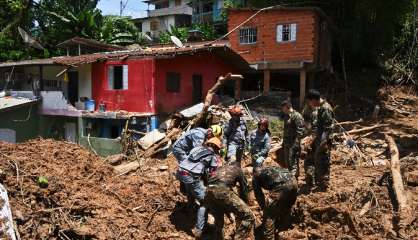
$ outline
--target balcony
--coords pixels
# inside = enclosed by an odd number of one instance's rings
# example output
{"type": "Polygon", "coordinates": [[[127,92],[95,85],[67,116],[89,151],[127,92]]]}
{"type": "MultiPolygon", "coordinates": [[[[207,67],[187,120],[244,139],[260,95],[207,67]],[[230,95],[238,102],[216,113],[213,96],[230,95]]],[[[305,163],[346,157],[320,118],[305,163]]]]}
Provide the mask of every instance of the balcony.
{"type": "Polygon", "coordinates": [[[186,5],[182,5],[182,6],[173,7],[154,10],[150,10],[149,13],[149,17],[157,17],[171,15],[192,15],[192,9],[190,6],[186,5]]]}
{"type": "Polygon", "coordinates": [[[222,9],[214,9],[214,11],[206,12],[195,14],[192,17],[192,22],[195,23],[209,23],[218,22],[223,20],[222,17],[221,12],[222,14],[222,9]]]}

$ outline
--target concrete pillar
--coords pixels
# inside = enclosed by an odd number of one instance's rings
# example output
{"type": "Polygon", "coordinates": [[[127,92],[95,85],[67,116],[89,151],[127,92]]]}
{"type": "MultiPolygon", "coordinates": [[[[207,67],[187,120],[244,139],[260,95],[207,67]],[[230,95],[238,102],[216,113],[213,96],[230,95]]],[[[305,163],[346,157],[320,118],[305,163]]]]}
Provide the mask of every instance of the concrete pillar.
{"type": "Polygon", "coordinates": [[[299,105],[300,109],[304,108],[303,107],[304,102],[305,98],[306,90],[306,69],[303,67],[300,71],[300,88],[299,105]]]}
{"type": "Polygon", "coordinates": [[[264,80],[263,95],[267,96],[270,90],[270,82],[271,74],[269,69],[265,69],[264,72],[264,80]]]}
{"type": "Polygon", "coordinates": [[[235,82],[234,96],[235,100],[237,100],[241,99],[241,95],[242,83],[242,79],[236,79],[235,82]]]}

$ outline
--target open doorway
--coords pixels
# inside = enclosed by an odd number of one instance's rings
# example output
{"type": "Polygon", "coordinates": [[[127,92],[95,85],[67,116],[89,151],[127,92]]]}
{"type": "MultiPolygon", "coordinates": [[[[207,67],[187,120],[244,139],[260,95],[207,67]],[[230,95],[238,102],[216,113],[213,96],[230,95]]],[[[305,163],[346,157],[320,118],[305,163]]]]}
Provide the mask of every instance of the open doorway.
{"type": "Polygon", "coordinates": [[[68,76],[69,80],[68,85],[68,101],[74,106],[77,101],[78,101],[79,95],[79,90],[78,92],[79,84],[79,73],[76,71],[70,71],[72,72],[68,72],[68,76]]]}

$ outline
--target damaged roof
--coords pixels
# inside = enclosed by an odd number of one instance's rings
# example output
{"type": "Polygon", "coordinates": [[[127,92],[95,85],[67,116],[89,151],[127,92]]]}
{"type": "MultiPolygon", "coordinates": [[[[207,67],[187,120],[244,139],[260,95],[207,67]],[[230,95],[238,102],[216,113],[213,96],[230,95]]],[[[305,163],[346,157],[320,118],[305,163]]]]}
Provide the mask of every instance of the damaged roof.
{"type": "MultiPolygon", "coordinates": [[[[216,42],[206,42],[188,43],[185,47],[181,48],[171,45],[159,45],[132,50],[115,51],[111,52],[88,54],[77,56],[65,56],[55,57],[48,59],[44,59],[38,64],[44,66],[44,62],[48,64],[52,63],[58,65],[74,66],[108,60],[125,60],[131,58],[138,58],[151,57],[155,58],[164,57],[173,57],[179,55],[190,55],[203,52],[212,52],[220,56],[241,69],[245,69],[248,68],[248,63],[237,53],[232,50],[229,46],[229,41],[220,41],[216,42]]],[[[26,60],[28,61],[14,62],[10,62],[0,63],[0,67],[23,65],[38,65],[35,63],[30,62],[39,60],[26,60]]]]}

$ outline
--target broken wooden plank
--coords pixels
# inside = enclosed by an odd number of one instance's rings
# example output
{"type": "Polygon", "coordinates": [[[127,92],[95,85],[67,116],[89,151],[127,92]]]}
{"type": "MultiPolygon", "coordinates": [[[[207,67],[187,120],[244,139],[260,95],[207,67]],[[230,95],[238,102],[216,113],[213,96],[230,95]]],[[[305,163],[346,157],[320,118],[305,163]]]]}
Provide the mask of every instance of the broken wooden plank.
{"type": "Polygon", "coordinates": [[[117,175],[122,175],[135,170],[139,168],[140,166],[140,165],[139,161],[131,161],[131,162],[124,164],[119,165],[114,167],[114,170],[117,175]]]}
{"type": "Polygon", "coordinates": [[[118,176],[126,174],[137,169],[141,167],[140,161],[141,159],[150,157],[154,155],[159,152],[159,148],[160,149],[171,140],[175,138],[180,134],[182,130],[180,129],[174,128],[166,135],[164,139],[157,143],[152,146],[142,153],[137,156],[138,160],[123,164],[115,167],[114,169],[116,173],[118,176]]]}

